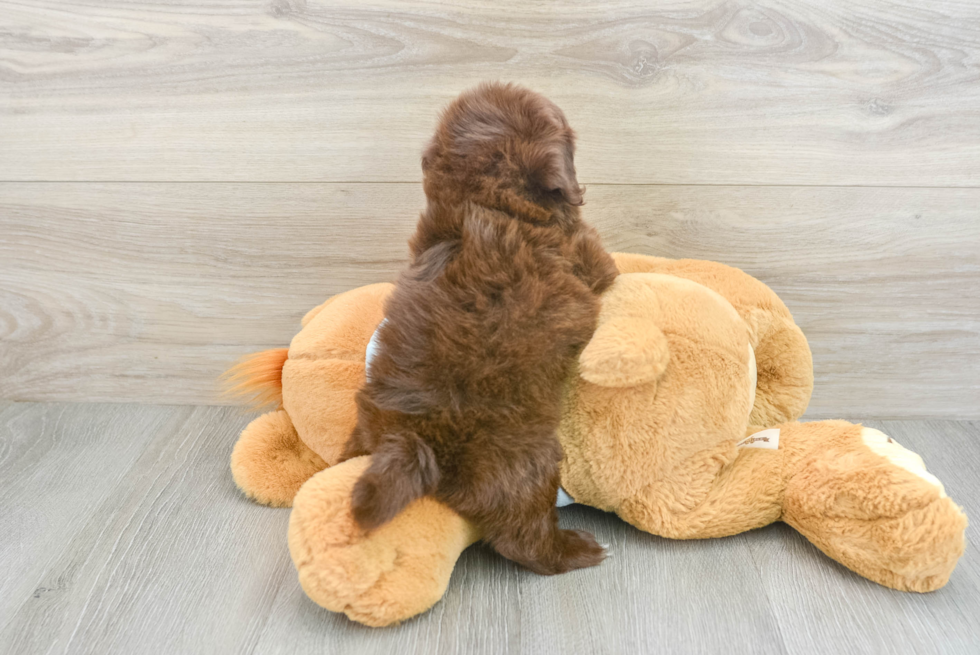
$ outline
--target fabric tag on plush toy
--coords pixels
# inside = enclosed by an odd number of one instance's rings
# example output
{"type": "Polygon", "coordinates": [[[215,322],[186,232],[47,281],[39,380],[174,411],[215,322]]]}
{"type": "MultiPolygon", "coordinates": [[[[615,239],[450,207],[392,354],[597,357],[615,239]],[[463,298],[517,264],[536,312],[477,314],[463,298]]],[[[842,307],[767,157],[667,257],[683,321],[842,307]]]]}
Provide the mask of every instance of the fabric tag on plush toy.
{"type": "Polygon", "coordinates": [[[776,428],[761,431],[747,437],[738,443],[736,447],[743,448],[752,448],[777,450],[779,442],[780,430],[776,428]]]}

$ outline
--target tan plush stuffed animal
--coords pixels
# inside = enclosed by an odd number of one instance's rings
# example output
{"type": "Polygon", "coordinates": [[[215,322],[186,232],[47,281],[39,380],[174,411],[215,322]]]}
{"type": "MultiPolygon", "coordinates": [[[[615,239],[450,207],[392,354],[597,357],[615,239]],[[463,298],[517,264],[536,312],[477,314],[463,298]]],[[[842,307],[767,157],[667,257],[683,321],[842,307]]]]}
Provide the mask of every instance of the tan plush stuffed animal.
{"type": "MultiPolygon", "coordinates": [[[[879,431],[840,421],[794,422],[804,412],[812,390],[812,363],[807,342],[784,304],[768,287],[741,271],[717,263],[616,254],[621,275],[604,295],[598,328],[580,358],[578,374],[568,381],[564,414],[559,433],[565,456],[562,466],[562,487],[575,501],[615,513],[639,529],[662,536],[683,539],[727,536],[782,520],[797,529],[826,554],[869,579],[900,590],[928,592],[944,585],[963,551],[966,517],[916,456],[879,431]]],[[[263,504],[292,508],[288,544],[304,590],[318,604],[370,626],[387,626],[427,610],[442,597],[458,556],[480,536],[471,524],[431,497],[416,501],[389,523],[365,535],[350,515],[351,488],[368,463],[368,457],[337,463],[356,416],[354,395],[364,380],[367,345],[383,316],[383,302],[392,285],[376,284],[337,295],[307,314],[288,350],[260,352],[231,371],[241,390],[256,392],[263,401],[281,402],[279,410],[258,417],[244,430],[231,458],[234,480],[248,496],[263,504]]]]}

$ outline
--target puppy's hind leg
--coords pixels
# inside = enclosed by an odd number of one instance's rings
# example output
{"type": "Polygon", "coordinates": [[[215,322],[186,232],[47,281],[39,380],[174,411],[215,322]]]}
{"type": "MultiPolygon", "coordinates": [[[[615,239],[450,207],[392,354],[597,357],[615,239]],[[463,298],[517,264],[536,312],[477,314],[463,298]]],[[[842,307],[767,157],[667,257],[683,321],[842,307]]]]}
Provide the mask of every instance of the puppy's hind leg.
{"type": "Polygon", "coordinates": [[[557,461],[551,471],[542,471],[528,480],[526,469],[519,482],[510,485],[508,475],[500,476],[492,490],[483,489],[482,500],[491,499],[491,503],[474,514],[473,518],[483,531],[484,539],[500,554],[539,574],[552,575],[600,564],[605,557],[605,551],[588,532],[576,530],[563,530],[558,527],[558,516],[555,504],[559,482],[559,471],[557,461]]]}
{"type": "Polygon", "coordinates": [[[494,534],[485,537],[500,554],[541,575],[553,575],[598,565],[605,559],[606,553],[590,533],[581,530],[559,529],[557,525],[557,510],[553,506],[549,512],[523,526],[509,525],[494,534]]]}

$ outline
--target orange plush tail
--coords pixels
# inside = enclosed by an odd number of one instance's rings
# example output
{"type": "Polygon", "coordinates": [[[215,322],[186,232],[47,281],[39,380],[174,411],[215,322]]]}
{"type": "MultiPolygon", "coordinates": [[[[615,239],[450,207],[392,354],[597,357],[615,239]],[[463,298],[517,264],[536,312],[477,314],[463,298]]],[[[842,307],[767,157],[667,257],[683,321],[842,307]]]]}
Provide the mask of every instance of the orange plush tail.
{"type": "Polygon", "coordinates": [[[288,357],[288,348],[277,348],[254,353],[246,356],[224,373],[222,380],[225,388],[224,396],[233,398],[251,408],[256,409],[272,405],[281,406],[282,400],[282,369],[288,357]]]}

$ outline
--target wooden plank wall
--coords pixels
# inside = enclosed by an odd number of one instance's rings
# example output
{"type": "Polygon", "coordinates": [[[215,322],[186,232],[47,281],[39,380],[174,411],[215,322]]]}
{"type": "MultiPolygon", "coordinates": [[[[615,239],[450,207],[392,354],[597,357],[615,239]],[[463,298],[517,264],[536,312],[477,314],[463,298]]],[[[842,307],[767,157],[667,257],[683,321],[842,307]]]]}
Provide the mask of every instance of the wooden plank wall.
{"type": "Polygon", "coordinates": [[[216,403],[214,376],[243,352],[287,343],[304,311],[337,291],[393,277],[406,258],[405,240],[423,203],[418,158],[441,106],[462,89],[484,79],[518,80],[553,97],[580,134],[577,168],[588,189],[586,213],[612,249],[668,256],[712,258],[746,269],[782,294],[812,342],[817,378],[811,417],[980,417],[980,5],[974,2],[624,2],[326,2],[322,0],[0,1],[0,399],[216,403]]]}

